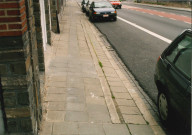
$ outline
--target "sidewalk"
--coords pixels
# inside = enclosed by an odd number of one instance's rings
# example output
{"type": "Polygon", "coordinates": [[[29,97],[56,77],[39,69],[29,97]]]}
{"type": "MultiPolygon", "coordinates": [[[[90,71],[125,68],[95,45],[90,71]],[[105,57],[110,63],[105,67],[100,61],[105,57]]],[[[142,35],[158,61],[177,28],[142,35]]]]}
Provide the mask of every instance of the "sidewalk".
{"type": "Polygon", "coordinates": [[[60,24],[61,34],[55,35],[52,48],[46,52],[46,81],[43,101],[44,109],[44,116],[40,133],[40,135],[164,135],[164,132],[158,123],[158,119],[155,114],[156,113],[146,97],[133,82],[133,77],[125,72],[122,66],[114,56],[108,49],[107,43],[102,39],[102,35],[97,30],[94,25],[89,22],[87,17],[82,13],[77,2],[73,0],[68,1],[60,24]]]}

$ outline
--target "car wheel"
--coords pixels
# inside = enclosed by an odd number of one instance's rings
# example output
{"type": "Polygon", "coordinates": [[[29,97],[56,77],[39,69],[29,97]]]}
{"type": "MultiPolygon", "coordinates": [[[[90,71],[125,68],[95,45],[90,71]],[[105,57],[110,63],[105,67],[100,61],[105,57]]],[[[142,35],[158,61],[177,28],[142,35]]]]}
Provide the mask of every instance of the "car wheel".
{"type": "Polygon", "coordinates": [[[169,106],[168,99],[165,93],[164,92],[160,92],[158,95],[158,109],[160,118],[165,126],[168,126],[170,117],[169,113],[170,115],[170,108],[169,110],[170,107],[169,106]]]}
{"type": "Polygon", "coordinates": [[[114,17],[113,20],[116,21],[117,21],[117,17],[114,17]]]}
{"type": "Polygon", "coordinates": [[[92,22],[94,22],[94,20],[93,16],[89,15],[89,20],[92,22]]]}
{"type": "Polygon", "coordinates": [[[89,14],[86,10],[86,16],[90,15],[89,14]]]}
{"type": "Polygon", "coordinates": [[[121,9],[121,6],[119,6],[119,9],[121,9]]]}

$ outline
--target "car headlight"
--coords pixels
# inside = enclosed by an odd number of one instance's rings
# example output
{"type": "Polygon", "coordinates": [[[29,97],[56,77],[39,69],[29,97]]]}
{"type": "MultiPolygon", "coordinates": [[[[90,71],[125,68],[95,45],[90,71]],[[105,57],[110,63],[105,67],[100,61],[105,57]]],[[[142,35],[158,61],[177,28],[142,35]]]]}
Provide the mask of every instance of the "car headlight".
{"type": "Polygon", "coordinates": [[[101,14],[98,12],[94,12],[94,14],[101,14]]]}
{"type": "Polygon", "coordinates": [[[116,10],[112,12],[110,13],[117,13],[116,10]]]}

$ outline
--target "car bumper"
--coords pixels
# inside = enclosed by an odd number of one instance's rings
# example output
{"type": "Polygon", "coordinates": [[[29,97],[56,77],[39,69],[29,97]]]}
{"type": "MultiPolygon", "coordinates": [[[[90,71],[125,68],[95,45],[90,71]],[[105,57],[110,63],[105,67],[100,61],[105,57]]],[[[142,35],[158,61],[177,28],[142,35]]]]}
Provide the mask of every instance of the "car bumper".
{"type": "Polygon", "coordinates": [[[94,14],[93,17],[95,19],[111,19],[116,17],[118,15],[114,13],[115,14],[107,14],[108,16],[107,17],[103,14],[94,14]]]}

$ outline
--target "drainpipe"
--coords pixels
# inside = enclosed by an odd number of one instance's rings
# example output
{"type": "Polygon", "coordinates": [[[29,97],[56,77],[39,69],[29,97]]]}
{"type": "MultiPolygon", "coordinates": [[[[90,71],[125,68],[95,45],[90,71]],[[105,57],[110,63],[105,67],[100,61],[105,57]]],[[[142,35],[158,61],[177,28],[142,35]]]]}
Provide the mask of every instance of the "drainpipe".
{"type": "Polygon", "coordinates": [[[0,129],[0,135],[4,135],[5,132],[4,125],[3,113],[1,109],[0,110],[0,126],[1,124],[0,129]]]}
{"type": "Polygon", "coordinates": [[[3,118],[5,118],[3,114],[3,110],[2,112],[3,108],[3,94],[1,84],[1,76],[0,78],[0,126],[1,124],[0,129],[0,135],[4,135],[5,131],[4,121],[5,119],[3,118]]]}

